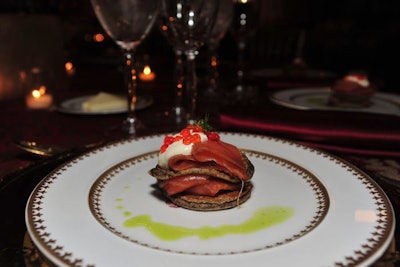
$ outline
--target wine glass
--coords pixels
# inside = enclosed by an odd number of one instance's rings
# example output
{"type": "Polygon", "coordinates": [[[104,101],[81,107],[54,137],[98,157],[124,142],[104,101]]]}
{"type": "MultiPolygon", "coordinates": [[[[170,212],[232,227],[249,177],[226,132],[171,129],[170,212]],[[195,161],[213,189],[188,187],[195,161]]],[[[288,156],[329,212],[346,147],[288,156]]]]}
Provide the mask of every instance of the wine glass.
{"type": "Polygon", "coordinates": [[[204,94],[207,98],[214,99],[218,97],[218,92],[217,87],[219,74],[218,71],[218,59],[217,50],[219,46],[220,42],[224,37],[230,25],[233,16],[234,6],[232,0],[220,0],[219,6],[216,19],[210,35],[206,42],[208,48],[210,53],[209,71],[209,75],[208,86],[204,92],[204,94]]]}
{"type": "Polygon", "coordinates": [[[186,57],[186,73],[185,77],[186,85],[186,90],[189,110],[187,123],[194,123],[197,118],[197,91],[196,56],[200,47],[203,46],[211,31],[214,24],[219,5],[219,0],[162,0],[162,11],[167,17],[167,24],[175,34],[178,43],[182,44],[182,48],[186,57]]]}
{"type": "Polygon", "coordinates": [[[136,135],[137,129],[141,124],[136,115],[137,91],[137,72],[135,68],[135,50],[137,47],[148,34],[157,18],[159,10],[159,0],[91,0],[94,11],[100,23],[106,32],[116,43],[122,49],[125,60],[125,82],[127,93],[128,109],[127,116],[122,125],[122,135],[132,137],[136,135]]]}
{"type": "Polygon", "coordinates": [[[258,24],[258,17],[259,3],[255,0],[234,0],[234,13],[231,26],[231,32],[233,36],[237,43],[238,51],[237,74],[237,83],[233,93],[236,99],[239,100],[250,97],[254,94],[255,89],[250,86],[247,86],[244,82],[244,74],[245,68],[244,64],[245,50],[248,42],[251,37],[255,34],[258,24]]]}

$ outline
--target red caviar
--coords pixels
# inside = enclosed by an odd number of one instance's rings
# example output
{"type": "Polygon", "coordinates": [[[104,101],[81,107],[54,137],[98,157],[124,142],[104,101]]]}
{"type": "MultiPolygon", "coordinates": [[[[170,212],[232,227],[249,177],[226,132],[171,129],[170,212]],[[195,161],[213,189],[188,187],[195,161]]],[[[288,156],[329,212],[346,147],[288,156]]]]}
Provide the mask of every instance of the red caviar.
{"type": "Polygon", "coordinates": [[[209,141],[219,141],[220,139],[218,133],[214,132],[208,132],[204,131],[202,127],[198,125],[188,125],[187,127],[181,130],[179,134],[175,136],[169,135],[165,136],[163,144],[160,149],[161,153],[165,152],[169,146],[170,145],[175,142],[181,141],[182,139],[183,144],[188,145],[201,142],[201,137],[199,133],[205,133],[209,141]]]}

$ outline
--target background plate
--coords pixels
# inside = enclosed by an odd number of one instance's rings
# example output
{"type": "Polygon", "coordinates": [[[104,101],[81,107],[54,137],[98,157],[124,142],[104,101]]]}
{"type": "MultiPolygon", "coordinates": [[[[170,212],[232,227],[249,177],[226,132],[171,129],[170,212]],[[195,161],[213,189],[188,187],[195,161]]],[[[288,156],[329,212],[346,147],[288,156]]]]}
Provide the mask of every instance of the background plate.
{"type": "Polygon", "coordinates": [[[400,97],[396,95],[385,93],[376,93],[374,97],[371,99],[372,105],[364,108],[350,107],[338,107],[327,105],[330,92],[329,88],[324,87],[322,88],[302,88],[285,90],[279,91],[271,95],[271,100],[279,105],[295,109],[306,110],[333,110],[340,111],[361,112],[400,115],[400,97]]]}
{"type": "MultiPolygon", "coordinates": [[[[98,115],[117,114],[126,112],[128,110],[125,108],[108,110],[91,112],[92,111],[86,111],[82,109],[82,104],[90,98],[95,95],[88,95],[70,99],[65,101],[61,103],[57,110],[64,113],[82,115],[98,115]]],[[[138,96],[137,104],[136,109],[139,110],[146,108],[153,104],[153,98],[146,96],[138,96]]]]}

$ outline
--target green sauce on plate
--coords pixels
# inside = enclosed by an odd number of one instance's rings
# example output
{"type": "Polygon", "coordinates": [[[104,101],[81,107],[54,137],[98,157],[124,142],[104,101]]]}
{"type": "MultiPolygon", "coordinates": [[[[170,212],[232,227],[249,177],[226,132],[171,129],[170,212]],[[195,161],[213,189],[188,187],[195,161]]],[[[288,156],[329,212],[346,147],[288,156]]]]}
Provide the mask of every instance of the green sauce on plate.
{"type": "Polygon", "coordinates": [[[202,239],[209,239],[219,237],[230,234],[246,234],[251,233],[282,223],[290,218],[294,215],[294,211],[292,207],[270,206],[261,208],[255,211],[252,217],[239,224],[226,224],[218,226],[203,226],[196,228],[194,228],[172,225],[160,222],[153,221],[150,215],[146,214],[128,218],[124,223],[124,227],[130,228],[143,227],[160,239],[166,241],[171,241],[192,236],[196,236],[202,239]]]}

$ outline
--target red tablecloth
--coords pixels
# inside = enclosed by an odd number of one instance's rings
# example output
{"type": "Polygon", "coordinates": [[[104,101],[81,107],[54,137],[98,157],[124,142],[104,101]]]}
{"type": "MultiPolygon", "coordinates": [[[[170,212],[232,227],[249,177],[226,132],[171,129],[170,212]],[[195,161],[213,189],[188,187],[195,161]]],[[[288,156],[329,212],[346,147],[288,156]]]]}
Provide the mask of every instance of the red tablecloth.
{"type": "Polygon", "coordinates": [[[244,110],[232,111],[221,114],[220,118],[221,124],[221,128],[225,130],[241,130],[262,133],[295,140],[334,153],[367,156],[394,157],[400,157],[400,116],[355,112],[321,111],[311,111],[293,110],[285,108],[275,110],[268,108],[264,109],[256,108],[248,108],[244,110]]]}

